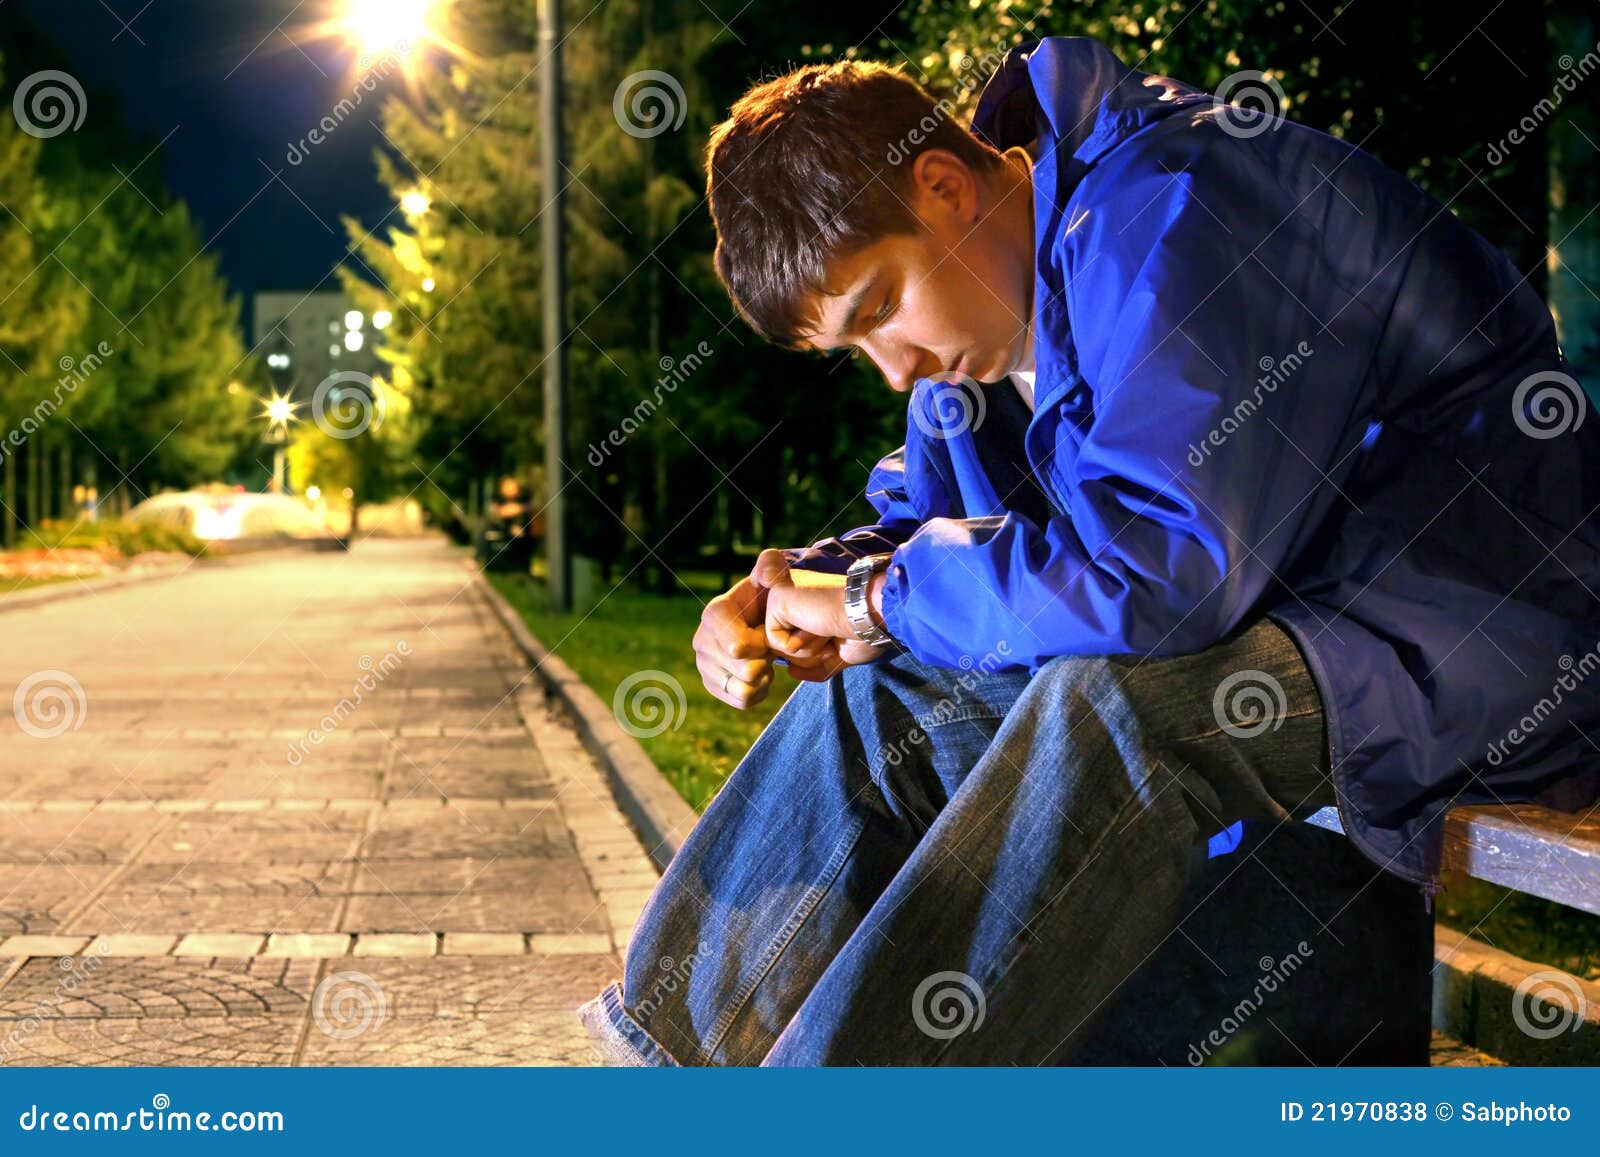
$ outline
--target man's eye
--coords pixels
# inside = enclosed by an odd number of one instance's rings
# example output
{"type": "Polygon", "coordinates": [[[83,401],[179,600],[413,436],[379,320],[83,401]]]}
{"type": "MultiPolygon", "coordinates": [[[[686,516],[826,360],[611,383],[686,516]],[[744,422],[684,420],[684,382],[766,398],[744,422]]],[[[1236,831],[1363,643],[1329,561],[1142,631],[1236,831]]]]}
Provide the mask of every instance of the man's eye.
{"type": "Polygon", "coordinates": [[[893,315],[897,306],[896,304],[886,300],[876,313],[873,319],[875,325],[880,325],[893,315]]]}

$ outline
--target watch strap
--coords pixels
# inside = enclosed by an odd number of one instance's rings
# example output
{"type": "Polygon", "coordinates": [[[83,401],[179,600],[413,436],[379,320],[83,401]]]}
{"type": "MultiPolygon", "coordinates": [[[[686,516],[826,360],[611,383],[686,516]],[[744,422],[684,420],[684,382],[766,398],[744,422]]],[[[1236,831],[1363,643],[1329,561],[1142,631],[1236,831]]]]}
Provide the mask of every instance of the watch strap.
{"type": "Polygon", "coordinates": [[[859,640],[871,646],[884,646],[893,644],[894,640],[871,614],[869,596],[872,578],[887,569],[892,554],[867,555],[856,560],[846,572],[845,599],[846,616],[859,640]]]}

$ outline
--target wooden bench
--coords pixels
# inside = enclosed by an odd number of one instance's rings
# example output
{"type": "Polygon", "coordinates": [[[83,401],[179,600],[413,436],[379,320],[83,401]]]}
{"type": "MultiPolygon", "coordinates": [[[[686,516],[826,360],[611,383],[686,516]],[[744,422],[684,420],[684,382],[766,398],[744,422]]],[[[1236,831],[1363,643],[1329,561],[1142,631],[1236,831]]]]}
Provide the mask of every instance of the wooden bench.
{"type": "MultiPolygon", "coordinates": [[[[1527,804],[1459,808],[1447,814],[1445,830],[1444,868],[1464,872],[1472,877],[1600,915],[1600,812],[1570,814],[1527,804]]],[[[1309,823],[1343,833],[1336,809],[1328,807],[1308,818],[1309,823]]]]}

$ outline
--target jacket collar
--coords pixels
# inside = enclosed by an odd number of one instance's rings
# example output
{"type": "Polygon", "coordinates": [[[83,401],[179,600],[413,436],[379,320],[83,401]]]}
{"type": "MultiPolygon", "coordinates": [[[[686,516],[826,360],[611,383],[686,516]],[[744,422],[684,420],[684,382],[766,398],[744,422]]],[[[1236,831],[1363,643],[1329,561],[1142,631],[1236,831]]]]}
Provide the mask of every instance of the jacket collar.
{"type": "Polygon", "coordinates": [[[1172,79],[1130,69],[1098,41],[1081,37],[1053,37],[1021,44],[1009,50],[981,93],[972,124],[973,133],[999,150],[1037,139],[1040,158],[1051,160],[1057,168],[1066,168],[1070,160],[1078,163],[1071,183],[1058,183],[1054,190],[1064,202],[1086,168],[1131,135],[1179,110],[1215,102],[1214,96],[1172,79]]]}
{"type": "Polygon", "coordinates": [[[1036,418],[1055,408],[1064,397],[1084,394],[1071,345],[1060,246],[1067,203],[1088,170],[1110,150],[1144,128],[1185,108],[1213,105],[1215,97],[1174,80],[1129,69],[1100,42],[1083,37],[1052,37],[1021,44],[1009,50],[981,93],[971,126],[975,136],[998,149],[1032,144],[1035,233],[1034,334],[1036,372],[1036,418]]]}

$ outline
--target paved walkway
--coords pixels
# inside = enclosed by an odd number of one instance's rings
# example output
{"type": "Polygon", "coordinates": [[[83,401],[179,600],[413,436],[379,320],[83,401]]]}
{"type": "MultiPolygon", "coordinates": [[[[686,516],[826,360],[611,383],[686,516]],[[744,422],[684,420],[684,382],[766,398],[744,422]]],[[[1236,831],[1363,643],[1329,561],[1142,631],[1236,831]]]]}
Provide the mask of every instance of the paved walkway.
{"type": "Polygon", "coordinates": [[[565,718],[547,708],[523,661],[472,587],[460,556],[436,540],[367,542],[349,554],[287,553],[194,568],[181,576],[1,614],[0,697],[13,697],[13,714],[0,713],[0,1064],[563,1064],[595,1060],[571,1010],[620,971],[617,951],[656,876],[565,718]]]}

